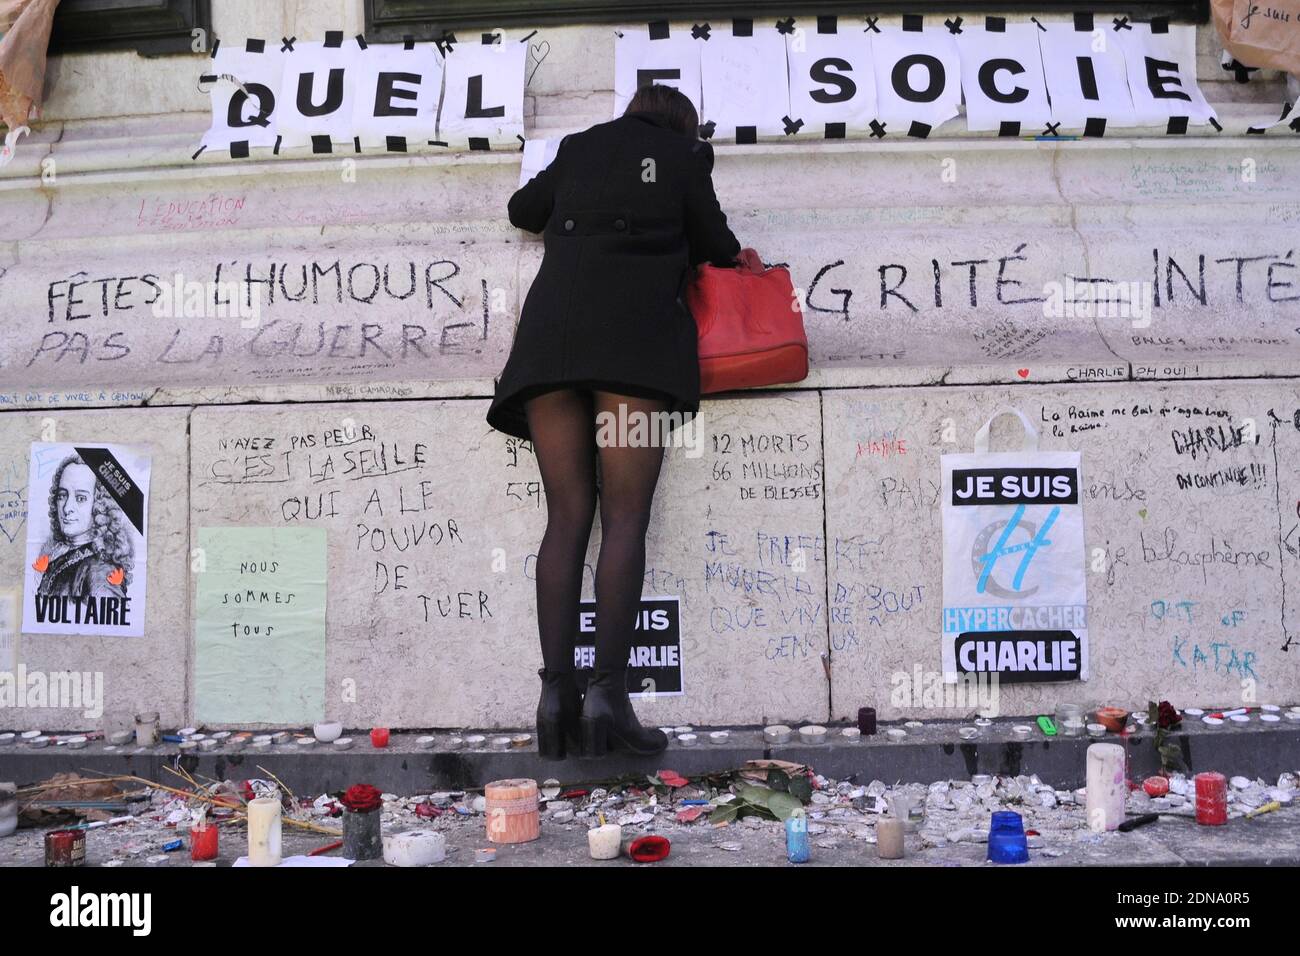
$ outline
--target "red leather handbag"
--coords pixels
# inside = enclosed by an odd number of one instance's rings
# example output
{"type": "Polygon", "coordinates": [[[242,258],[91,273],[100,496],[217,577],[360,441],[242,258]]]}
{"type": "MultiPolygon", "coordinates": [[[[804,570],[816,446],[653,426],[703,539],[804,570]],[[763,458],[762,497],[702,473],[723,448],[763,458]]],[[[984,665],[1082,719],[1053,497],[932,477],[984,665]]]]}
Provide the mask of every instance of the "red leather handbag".
{"type": "Polygon", "coordinates": [[[707,262],[700,263],[686,290],[686,303],[697,324],[699,336],[700,388],[702,394],[802,381],[808,374],[808,343],[801,312],[788,269],[781,267],[765,268],[756,250],[746,247],[739,253],[740,265],[724,268],[707,262]]]}

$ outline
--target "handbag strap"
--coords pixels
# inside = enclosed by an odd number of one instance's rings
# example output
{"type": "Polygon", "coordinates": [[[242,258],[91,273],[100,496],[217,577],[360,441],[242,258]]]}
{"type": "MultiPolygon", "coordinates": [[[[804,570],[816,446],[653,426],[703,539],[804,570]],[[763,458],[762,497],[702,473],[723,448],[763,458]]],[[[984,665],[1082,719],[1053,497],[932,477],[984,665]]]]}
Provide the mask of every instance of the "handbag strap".
{"type": "Polygon", "coordinates": [[[974,449],[977,454],[987,454],[989,447],[989,435],[992,422],[1003,415],[1008,414],[1013,415],[1019,418],[1024,428],[1024,441],[1021,451],[1038,451],[1039,433],[1028,418],[1019,410],[1010,406],[1003,406],[998,409],[982,426],[976,433],[974,440],[974,449]]]}

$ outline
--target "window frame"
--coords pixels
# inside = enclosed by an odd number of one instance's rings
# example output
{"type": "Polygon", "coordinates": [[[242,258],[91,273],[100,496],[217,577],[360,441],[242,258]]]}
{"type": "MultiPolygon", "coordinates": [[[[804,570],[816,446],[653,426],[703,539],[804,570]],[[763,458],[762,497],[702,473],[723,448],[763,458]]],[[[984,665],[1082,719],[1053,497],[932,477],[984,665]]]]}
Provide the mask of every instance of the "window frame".
{"type": "Polygon", "coordinates": [[[209,47],[213,37],[210,0],[61,0],[55,12],[49,50],[50,54],[120,50],[133,50],[146,56],[193,52],[193,29],[206,30],[209,47]]]}
{"type": "Polygon", "coordinates": [[[878,14],[922,13],[975,15],[981,13],[1070,13],[1082,9],[1101,15],[1125,15],[1138,20],[1167,16],[1173,22],[1209,23],[1209,0],[963,0],[905,3],[874,0],[673,0],[491,0],[442,0],[435,5],[427,0],[364,0],[365,36],[377,42],[396,42],[410,36],[418,40],[441,39],[446,33],[461,30],[590,23],[631,23],[659,20],[699,21],[743,16],[757,21],[792,16],[840,15],[845,17],[878,14]]]}

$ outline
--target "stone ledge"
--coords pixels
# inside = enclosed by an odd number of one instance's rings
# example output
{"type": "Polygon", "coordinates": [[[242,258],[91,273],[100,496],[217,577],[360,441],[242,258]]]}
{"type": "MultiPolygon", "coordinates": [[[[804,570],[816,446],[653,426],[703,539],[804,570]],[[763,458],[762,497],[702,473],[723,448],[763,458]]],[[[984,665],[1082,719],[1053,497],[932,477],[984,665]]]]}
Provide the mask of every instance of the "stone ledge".
{"type": "MultiPolygon", "coordinates": [[[[263,750],[198,754],[181,759],[192,773],[219,779],[257,777],[259,764],[271,770],[296,793],[334,792],[362,779],[388,792],[411,793],[422,790],[478,788],[493,780],[516,777],[553,778],[568,786],[671,768],[684,775],[737,767],[751,759],[780,759],[805,764],[831,779],[855,778],[861,784],[877,778],[888,783],[967,779],[976,774],[1034,774],[1060,790],[1084,786],[1086,748],[1096,742],[1124,743],[1128,749],[1131,779],[1139,780],[1160,770],[1152,732],[1142,732],[1125,737],[1109,734],[1102,740],[1062,737],[1046,738],[1037,730],[1024,742],[1013,737],[1009,718],[973,741],[959,739],[954,721],[933,722],[896,744],[879,735],[850,744],[834,740],[840,725],[827,726],[831,740],[821,745],[764,745],[761,728],[695,728],[702,741],[711,729],[730,729],[727,745],[701,743],[685,748],[674,739],[664,753],[647,759],[618,754],[598,759],[542,760],[533,745],[517,751],[447,750],[442,732],[433,751],[418,749],[414,732],[395,733],[388,748],[373,749],[362,731],[353,750],[339,751],[321,743],[308,750],[292,744],[263,750]]],[[[1197,723],[1171,736],[1193,772],[1208,770],[1274,781],[1282,772],[1300,769],[1300,726],[1290,722],[1273,726],[1207,728],[1197,723]]],[[[108,750],[100,743],[75,752],[58,747],[35,750],[19,745],[0,753],[0,778],[33,783],[59,772],[126,773],[165,783],[163,768],[179,758],[175,745],[108,750]]],[[[484,731],[489,737],[510,733],[504,730],[484,731]]]]}

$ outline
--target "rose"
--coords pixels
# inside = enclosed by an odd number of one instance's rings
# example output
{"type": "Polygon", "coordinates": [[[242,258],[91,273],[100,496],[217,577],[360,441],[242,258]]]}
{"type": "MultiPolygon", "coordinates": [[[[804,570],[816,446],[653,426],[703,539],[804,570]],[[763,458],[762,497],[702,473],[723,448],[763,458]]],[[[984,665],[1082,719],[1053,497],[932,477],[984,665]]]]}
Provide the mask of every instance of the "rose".
{"type": "Polygon", "coordinates": [[[1171,729],[1176,727],[1181,721],[1181,716],[1173,706],[1167,701],[1161,701],[1158,706],[1158,726],[1163,729],[1171,729]]]}
{"type": "Polygon", "coordinates": [[[382,806],[382,792],[372,786],[364,784],[357,784],[349,788],[339,800],[348,810],[355,812],[370,812],[382,806]]]}

